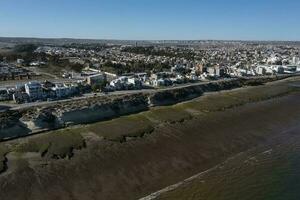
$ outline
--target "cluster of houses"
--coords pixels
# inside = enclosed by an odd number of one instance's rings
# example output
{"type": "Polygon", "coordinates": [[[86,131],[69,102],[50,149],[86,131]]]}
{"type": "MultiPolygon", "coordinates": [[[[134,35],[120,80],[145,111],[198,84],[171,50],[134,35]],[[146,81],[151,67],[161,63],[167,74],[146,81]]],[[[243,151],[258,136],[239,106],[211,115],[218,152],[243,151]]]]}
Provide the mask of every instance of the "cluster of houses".
{"type": "Polygon", "coordinates": [[[103,84],[107,85],[106,86],[106,90],[110,91],[123,90],[137,89],[141,89],[146,79],[147,75],[147,73],[127,74],[122,75],[124,76],[118,76],[115,74],[106,72],[102,72],[99,70],[91,68],[86,68],[85,70],[80,73],[70,73],[72,74],[67,73],[63,74],[63,77],[67,77],[71,79],[77,80],[83,82],[92,87],[96,85],[103,84]]]}
{"type": "Polygon", "coordinates": [[[106,88],[109,90],[123,90],[138,89],[142,89],[143,85],[142,84],[142,80],[139,78],[135,76],[122,76],[118,78],[111,81],[110,82],[108,87],[106,88]]]}
{"type": "Polygon", "coordinates": [[[253,66],[246,68],[238,68],[234,66],[230,68],[224,67],[219,70],[221,71],[216,70],[216,68],[214,69],[218,72],[213,72],[209,67],[208,71],[208,75],[211,76],[222,77],[224,74],[229,76],[232,77],[254,76],[274,75],[277,74],[291,74],[295,73],[300,72],[300,67],[295,65],[256,65],[258,66],[253,66]]]}
{"type": "Polygon", "coordinates": [[[42,101],[67,98],[68,97],[73,96],[79,93],[78,84],[74,83],[54,83],[47,81],[45,81],[41,83],[36,81],[32,81],[25,84],[20,85],[16,85],[15,88],[5,89],[0,89],[0,101],[10,100],[14,100],[17,103],[22,103],[38,101],[42,101]]]}
{"type": "Polygon", "coordinates": [[[30,71],[23,68],[21,68],[13,64],[12,64],[5,62],[0,62],[0,81],[10,80],[14,80],[27,79],[32,76],[35,76],[36,74],[30,71]]]}
{"type": "Polygon", "coordinates": [[[290,74],[295,73],[299,71],[300,71],[300,68],[295,65],[260,65],[256,67],[256,73],[259,75],[264,75],[281,74],[290,74]]]}
{"type": "Polygon", "coordinates": [[[148,85],[156,87],[163,86],[168,86],[176,84],[180,84],[190,82],[211,80],[213,79],[234,77],[253,76],[259,76],[281,74],[290,74],[300,72],[300,67],[295,65],[260,65],[251,67],[247,69],[243,68],[227,67],[224,66],[204,67],[200,64],[195,66],[188,69],[188,73],[182,73],[178,72],[179,67],[178,66],[172,67],[170,72],[162,72],[151,74],[149,77],[145,76],[142,83],[148,85]]]}
{"type": "MultiPolygon", "coordinates": [[[[41,100],[41,101],[55,99],[64,99],[79,94],[78,83],[74,83],[75,80],[88,86],[91,88],[96,85],[102,85],[106,91],[129,90],[139,89],[153,87],[170,86],[176,84],[207,80],[230,77],[251,76],[282,74],[288,74],[300,72],[299,61],[296,57],[289,63],[297,63],[295,64],[283,65],[269,64],[253,65],[245,68],[240,67],[239,63],[230,67],[228,66],[216,65],[207,67],[201,63],[178,63],[172,67],[168,70],[170,71],[146,73],[138,73],[124,74],[121,76],[88,67],[80,73],[66,73],[64,78],[68,78],[72,79],[73,83],[52,83],[48,81],[42,82],[43,83],[33,81],[22,85],[18,85],[14,88],[0,90],[0,101],[9,100],[13,100],[18,103],[29,102],[41,100]]],[[[0,69],[1,75],[9,73],[16,74],[20,74],[24,73],[23,69],[2,63],[0,63],[1,65],[0,69]]],[[[278,62],[278,59],[269,59],[273,62],[278,62]]],[[[89,92],[92,90],[88,90],[84,92],[89,92]]]]}
{"type": "MultiPolygon", "coordinates": [[[[171,47],[159,46],[152,48],[148,53],[129,51],[127,46],[109,46],[100,50],[89,50],[72,48],[54,47],[39,47],[34,53],[44,53],[47,55],[57,55],[62,59],[67,59],[72,63],[79,63],[86,68],[79,73],[67,71],[62,75],[65,81],[74,83],[53,83],[46,81],[41,83],[32,81],[22,85],[18,85],[14,88],[8,89],[0,89],[0,101],[15,99],[14,100],[19,103],[36,101],[41,100],[62,99],[70,97],[80,93],[85,93],[98,88],[105,89],[106,91],[129,90],[156,87],[168,86],[198,81],[206,81],[221,78],[249,76],[258,76],[280,74],[288,74],[300,72],[300,67],[299,48],[286,46],[266,45],[254,45],[246,43],[232,43],[228,44],[211,42],[201,46],[180,47],[178,46],[171,47]],[[151,64],[163,63],[168,67],[164,67],[162,72],[156,72],[158,68],[148,69],[146,73],[136,73],[124,74],[120,76],[105,71],[104,64],[108,62],[115,64],[121,64],[121,66],[132,65],[132,63],[151,64]],[[81,85],[90,89],[85,90],[79,89],[81,85]]],[[[25,61],[19,58],[15,64],[0,63],[0,81],[9,79],[14,80],[25,77],[29,78],[31,71],[24,67],[20,67],[25,61]]],[[[33,61],[28,65],[36,67],[47,64],[45,62],[39,61],[33,61]]]]}
{"type": "Polygon", "coordinates": [[[102,72],[96,69],[88,68],[80,74],[81,80],[85,80],[87,84],[92,86],[103,82],[107,83],[106,90],[110,91],[123,90],[139,89],[153,87],[170,86],[176,84],[180,84],[199,81],[205,81],[213,79],[233,77],[252,76],[258,76],[280,74],[286,74],[295,73],[300,71],[299,65],[260,65],[252,66],[248,68],[240,68],[236,66],[229,67],[216,65],[212,67],[206,67],[201,64],[190,65],[186,64],[178,64],[171,67],[170,71],[159,72],[153,73],[137,73],[123,74],[122,76],[118,76],[114,74],[106,72],[102,72]]]}

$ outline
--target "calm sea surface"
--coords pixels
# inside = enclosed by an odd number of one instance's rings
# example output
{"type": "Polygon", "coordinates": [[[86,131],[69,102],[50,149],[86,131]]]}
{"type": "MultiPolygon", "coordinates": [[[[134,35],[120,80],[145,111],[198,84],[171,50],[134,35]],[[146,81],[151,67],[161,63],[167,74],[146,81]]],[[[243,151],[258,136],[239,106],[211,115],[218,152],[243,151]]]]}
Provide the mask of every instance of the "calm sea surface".
{"type": "Polygon", "coordinates": [[[298,127],[288,128],[283,134],[271,141],[266,145],[262,146],[240,154],[229,160],[220,166],[206,174],[196,179],[190,183],[166,195],[162,195],[160,199],[170,199],[213,200],[300,200],[300,122],[298,127]]]}

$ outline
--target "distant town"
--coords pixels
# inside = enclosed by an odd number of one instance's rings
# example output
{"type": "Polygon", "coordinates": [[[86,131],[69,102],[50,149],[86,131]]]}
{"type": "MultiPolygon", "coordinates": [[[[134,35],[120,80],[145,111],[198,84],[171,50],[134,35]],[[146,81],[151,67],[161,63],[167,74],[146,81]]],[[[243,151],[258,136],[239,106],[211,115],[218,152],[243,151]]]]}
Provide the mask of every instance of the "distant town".
{"type": "Polygon", "coordinates": [[[172,87],[178,85],[232,78],[285,74],[294,74],[300,72],[300,45],[287,43],[227,41],[204,41],[196,43],[190,42],[140,42],[120,43],[116,42],[112,43],[65,43],[61,44],[36,42],[32,43],[22,42],[14,43],[1,41],[0,54],[0,101],[7,103],[15,103],[19,104],[43,101],[53,101],[82,96],[88,94],[92,96],[100,93],[105,94],[116,91],[141,90],[172,87]]]}

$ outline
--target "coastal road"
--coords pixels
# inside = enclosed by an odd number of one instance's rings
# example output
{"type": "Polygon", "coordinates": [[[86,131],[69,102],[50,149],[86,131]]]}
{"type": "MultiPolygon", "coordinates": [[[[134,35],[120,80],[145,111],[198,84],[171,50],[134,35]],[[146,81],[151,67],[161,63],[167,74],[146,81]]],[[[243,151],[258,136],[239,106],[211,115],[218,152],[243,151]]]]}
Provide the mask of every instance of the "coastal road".
{"type": "Polygon", "coordinates": [[[231,79],[211,81],[209,82],[200,82],[177,85],[169,87],[163,88],[150,89],[132,90],[127,90],[110,92],[105,94],[106,93],[91,93],[83,94],[83,96],[60,100],[47,102],[49,101],[36,102],[21,104],[8,103],[4,103],[0,104],[0,106],[4,106],[9,107],[10,110],[15,110],[27,108],[37,106],[44,106],[51,105],[57,103],[66,102],[85,99],[104,96],[106,97],[120,95],[134,94],[143,93],[151,93],[160,91],[164,91],[174,89],[178,89],[196,85],[201,85],[209,83],[218,82],[231,81],[237,79],[235,78],[231,78],[231,79]]]}
{"type": "Polygon", "coordinates": [[[111,92],[106,94],[102,93],[91,93],[83,94],[83,96],[60,100],[54,101],[50,101],[34,102],[22,104],[8,103],[4,103],[0,104],[0,106],[4,107],[9,108],[12,110],[15,110],[27,108],[37,106],[44,106],[53,104],[57,103],[73,101],[77,100],[81,100],[91,98],[105,96],[125,95],[126,94],[135,94],[139,93],[152,92],[156,90],[154,89],[145,89],[141,90],[137,90],[123,91],[119,91],[111,92]]]}
{"type": "MultiPolygon", "coordinates": [[[[229,79],[214,80],[216,81],[190,83],[178,85],[162,88],[149,89],[135,90],[127,90],[110,92],[105,94],[106,93],[91,93],[83,94],[82,96],[78,97],[74,97],[72,98],[47,102],[49,101],[37,102],[27,103],[23,104],[5,103],[0,103],[0,112],[2,107],[7,110],[7,109],[14,110],[22,109],[37,106],[44,106],[62,102],[67,102],[71,101],[80,100],[91,98],[104,96],[106,97],[118,95],[134,94],[143,93],[150,93],[154,92],[170,90],[175,89],[179,89],[192,86],[201,85],[209,83],[223,82],[227,82],[235,80],[237,80],[240,78],[227,78],[229,79]]],[[[263,77],[257,77],[258,79],[263,77]]],[[[256,79],[252,77],[251,79],[256,79]]],[[[248,78],[244,78],[242,79],[246,79],[248,78]]]]}

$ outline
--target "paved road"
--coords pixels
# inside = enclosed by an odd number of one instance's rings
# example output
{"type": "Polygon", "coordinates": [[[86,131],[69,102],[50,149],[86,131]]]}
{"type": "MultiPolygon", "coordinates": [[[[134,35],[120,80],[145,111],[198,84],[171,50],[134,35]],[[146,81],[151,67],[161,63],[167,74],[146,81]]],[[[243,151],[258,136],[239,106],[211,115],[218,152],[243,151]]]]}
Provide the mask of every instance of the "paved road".
{"type": "MultiPolygon", "coordinates": [[[[5,106],[10,108],[11,110],[15,110],[27,108],[35,106],[44,106],[54,104],[60,102],[66,102],[70,101],[86,99],[95,97],[120,95],[131,94],[146,93],[150,93],[160,91],[164,91],[172,89],[178,89],[196,85],[201,85],[209,83],[220,82],[226,82],[241,79],[239,78],[226,78],[228,79],[224,79],[206,82],[201,82],[191,83],[176,85],[164,88],[151,89],[133,90],[128,90],[120,91],[110,92],[106,94],[102,93],[92,93],[84,94],[83,96],[67,99],[55,101],[47,102],[48,101],[40,102],[35,102],[23,104],[10,104],[0,103],[0,112],[1,110],[1,106],[5,106]]],[[[271,76],[262,76],[258,77],[250,77],[252,78],[243,77],[243,79],[258,79],[270,77],[271,76]]],[[[300,74],[295,74],[295,76],[300,75],[300,74]]]]}
{"type": "Polygon", "coordinates": [[[145,89],[143,90],[139,90],[121,91],[111,92],[107,94],[101,93],[92,93],[84,94],[83,96],[60,100],[54,101],[49,101],[35,102],[22,104],[6,103],[0,103],[0,107],[3,107],[3,109],[11,108],[9,109],[14,110],[15,110],[27,108],[35,106],[44,106],[62,102],[67,102],[77,100],[87,99],[89,98],[105,96],[121,95],[128,94],[133,94],[151,92],[156,91],[153,89],[145,89]]]}

